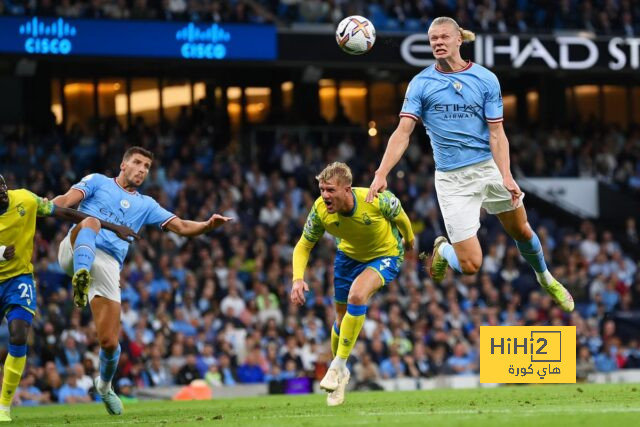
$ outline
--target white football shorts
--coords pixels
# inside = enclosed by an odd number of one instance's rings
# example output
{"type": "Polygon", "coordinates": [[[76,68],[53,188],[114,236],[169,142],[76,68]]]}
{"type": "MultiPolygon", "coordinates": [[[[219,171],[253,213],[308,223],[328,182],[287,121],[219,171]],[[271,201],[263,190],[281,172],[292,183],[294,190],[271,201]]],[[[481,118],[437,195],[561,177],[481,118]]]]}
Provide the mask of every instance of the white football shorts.
{"type": "MultiPolygon", "coordinates": [[[[96,248],[96,252],[95,259],[90,272],[92,279],[87,300],[91,301],[97,295],[119,303],[121,302],[120,287],[120,267],[118,261],[111,255],[101,250],[96,248]]],[[[68,234],[60,244],[58,254],[58,260],[61,267],[69,276],[73,276],[73,248],[70,241],[70,237],[68,234]]]]}
{"type": "Polygon", "coordinates": [[[485,161],[450,171],[435,171],[435,186],[439,203],[450,242],[455,243],[463,241],[474,236],[480,227],[480,208],[485,208],[489,214],[497,214],[513,210],[521,206],[525,193],[521,195],[518,205],[514,207],[511,202],[511,193],[504,187],[502,176],[494,160],[490,159],[485,161]]]}

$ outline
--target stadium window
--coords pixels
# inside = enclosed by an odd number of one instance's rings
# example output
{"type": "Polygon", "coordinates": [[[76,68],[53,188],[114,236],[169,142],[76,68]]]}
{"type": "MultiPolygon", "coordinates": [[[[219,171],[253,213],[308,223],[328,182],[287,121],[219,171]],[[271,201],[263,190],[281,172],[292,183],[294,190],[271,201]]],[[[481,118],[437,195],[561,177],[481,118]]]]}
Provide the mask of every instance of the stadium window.
{"type": "Polygon", "coordinates": [[[358,81],[342,81],[340,84],[339,93],[340,103],[344,111],[344,115],[348,118],[351,123],[364,125],[367,121],[366,101],[367,93],[367,89],[364,82],[358,81]]]}
{"type": "Polygon", "coordinates": [[[566,113],[567,117],[571,119],[572,121],[576,119],[577,113],[576,109],[575,92],[573,87],[565,87],[565,105],[566,113]]]}
{"type": "Polygon", "coordinates": [[[534,90],[527,92],[526,96],[527,104],[527,112],[529,121],[533,121],[534,122],[539,120],[539,92],[534,90]]]}
{"type": "MultiPolygon", "coordinates": [[[[398,89],[400,96],[401,94],[401,99],[404,99],[405,94],[408,87],[409,83],[410,82],[406,81],[398,84],[398,89]]],[[[398,110],[399,111],[400,111],[401,105],[397,106],[398,110]]]]}
{"type": "Polygon", "coordinates": [[[162,97],[163,117],[170,122],[175,122],[179,116],[181,111],[184,107],[191,108],[192,104],[192,86],[190,82],[185,80],[169,80],[163,82],[162,93],[162,97]]]}
{"type": "MultiPolygon", "coordinates": [[[[130,100],[131,114],[134,121],[139,117],[143,118],[146,124],[152,125],[159,123],[160,113],[160,93],[158,85],[158,79],[154,78],[136,78],[131,80],[131,89],[130,100]]],[[[116,97],[116,108],[118,116],[122,111],[126,111],[126,96],[116,97]]]]}
{"type": "Polygon", "coordinates": [[[508,123],[514,122],[517,117],[517,99],[516,95],[512,94],[503,94],[503,113],[504,121],[508,123]]]}
{"type": "Polygon", "coordinates": [[[328,122],[332,122],[336,115],[336,105],[337,89],[335,80],[329,79],[320,79],[318,83],[319,85],[320,112],[322,117],[328,122]]]}
{"type": "Polygon", "coordinates": [[[90,123],[92,123],[95,117],[95,108],[94,99],[95,89],[93,81],[86,78],[82,80],[70,80],[65,82],[64,89],[66,124],[68,130],[76,124],[87,131],[90,123]]]}
{"type": "Polygon", "coordinates": [[[282,95],[282,103],[284,111],[290,111],[293,106],[293,99],[294,101],[293,95],[294,85],[292,81],[287,81],[282,83],[281,87],[282,95]]]}
{"type": "Polygon", "coordinates": [[[376,122],[377,127],[382,128],[396,126],[398,119],[398,114],[400,110],[400,106],[396,105],[396,96],[394,84],[386,82],[375,82],[370,87],[371,92],[370,103],[371,119],[376,122]]]}
{"type": "Polygon", "coordinates": [[[101,79],[98,84],[98,110],[101,121],[108,119],[115,118],[120,124],[123,129],[127,127],[127,112],[128,104],[126,86],[126,81],[123,79],[101,79]],[[123,104],[118,110],[118,104],[123,104]]]}
{"type": "Polygon", "coordinates": [[[270,109],[270,103],[271,89],[268,87],[247,87],[245,90],[247,119],[249,123],[259,123],[264,121],[268,116],[270,109]]]}
{"type": "Polygon", "coordinates": [[[628,117],[627,88],[623,86],[606,85],[602,87],[604,100],[603,103],[604,122],[608,124],[617,124],[623,127],[626,127],[628,123],[628,117]]]}
{"type": "Polygon", "coordinates": [[[599,87],[595,85],[581,85],[573,87],[574,98],[575,102],[574,107],[579,119],[583,122],[590,120],[591,118],[600,119],[599,96],[599,87]]]}
{"type": "Polygon", "coordinates": [[[633,123],[637,124],[640,123],[640,87],[637,86],[632,88],[632,103],[633,119],[633,123]]]}
{"type": "Polygon", "coordinates": [[[242,88],[238,87],[228,87],[227,90],[227,108],[230,120],[232,130],[236,132],[240,129],[242,118],[242,107],[241,103],[242,93],[242,88]]]}
{"type": "Polygon", "coordinates": [[[228,108],[227,106],[228,100],[224,99],[223,98],[223,88],[221,87],[215,87],[214,92],[214,96],[216,108],[228,108]]]}
{"type": "MultiPolygon", "coordinates": [[[[202,100],[206,98],[206,84],[203,82],[198,82],[193,85],[193,100],[194,104],[195,104],[202,100]]],[[[220,88],[216,88],[216,93],[219,89],[220,88]]]]}
{"type": "Polygon", "coordinates": [[[51,111],[55,118],[56,124],[58,125],[62,124],[63,120],[63,109],[62,104],[61,93],[60,89],[61,83],[59,79],[53,79],[51,82],[51,111]]]}

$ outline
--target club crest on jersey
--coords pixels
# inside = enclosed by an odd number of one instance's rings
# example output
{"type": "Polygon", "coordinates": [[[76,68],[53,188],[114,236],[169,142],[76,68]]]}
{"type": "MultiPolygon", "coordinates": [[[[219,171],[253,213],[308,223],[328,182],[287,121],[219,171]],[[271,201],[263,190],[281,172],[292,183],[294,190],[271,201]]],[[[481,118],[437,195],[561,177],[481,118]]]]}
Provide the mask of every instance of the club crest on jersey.
{"type": "Polygon", "coordinates": [[[459,92],[460,92],[462,88],[462,84],[460,82],[456,81],[453,84],[455,90],[459,92]]]}
{"type": "Polygon", "coordinates": [[[365,225],[370,225],[372,222],[370,218],[367,213],[364,213],[362,217],[362,219],[365,225]]]}
{"type": "Polygon", "coordinates": [[[120,202],[121,207],[125,209],[128,209],[130,206],[130,204],[128,200],[124,199],[123,198],[120,202]]]}
{"type": "Polygon", "coordinates": [[[21,217],[25,215],[26,213],[26,211],[23,206],[22,203],[21,203],[16,206],[16,209],[18,213],[21,217]]]}

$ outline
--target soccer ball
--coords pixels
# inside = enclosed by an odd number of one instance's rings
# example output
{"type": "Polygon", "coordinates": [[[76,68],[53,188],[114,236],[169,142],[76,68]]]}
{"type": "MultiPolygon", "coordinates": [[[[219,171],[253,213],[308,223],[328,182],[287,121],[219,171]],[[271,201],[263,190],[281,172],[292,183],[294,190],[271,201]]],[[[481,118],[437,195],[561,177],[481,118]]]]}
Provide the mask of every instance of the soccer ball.
{"type": "Polygon", "coordinates": [[[376,32],[374,26],[367,18],[357,15],[353,15],[342,20],[338,25],[336,31],[336,40],[340,48],[347,53],[353,55],[360,55],[368,52],[374,45],[376,37],[376,32]]]}

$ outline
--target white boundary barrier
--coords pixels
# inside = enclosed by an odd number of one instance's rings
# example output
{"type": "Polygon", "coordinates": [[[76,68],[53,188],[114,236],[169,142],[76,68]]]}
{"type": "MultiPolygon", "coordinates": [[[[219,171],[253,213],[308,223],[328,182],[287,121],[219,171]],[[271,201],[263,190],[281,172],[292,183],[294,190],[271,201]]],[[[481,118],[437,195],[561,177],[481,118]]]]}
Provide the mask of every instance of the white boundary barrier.
{"type": "MultiPolygon", "coordinates": [[[[497,387],[501,384],[481,384],[478,374],[467,376],[443,376],[432,378],[406,378],[382,380],[377,382],[386,391],[401,391],[447,389],[483,388],[497,387]]],[[[254,385],[239,385],[227,387],[212,387],[212,399],[263,396],[268,395],[268,384],[256,384],[254,385]]],[[[640,383],[640,369],[632,369],[628,370],[621,370],[609,373],[597,373],[589,375],[586,382],[602,384],[607,383],[640,383]]],[[[138,389],[136,395],[142,399],[171,399],[182,387],[156,387],[138,389]]],[[[313,390],[317,393],[321,392],[316,381],[313,390]]]]}

